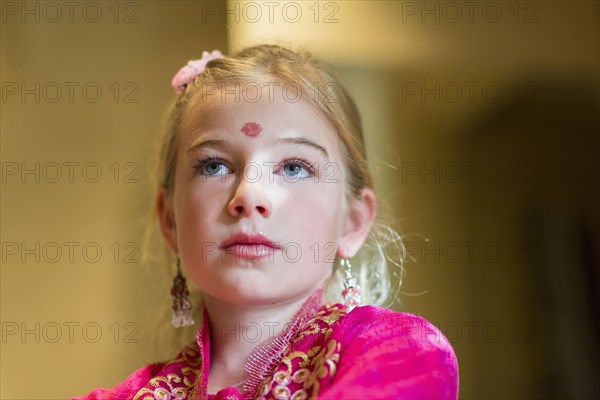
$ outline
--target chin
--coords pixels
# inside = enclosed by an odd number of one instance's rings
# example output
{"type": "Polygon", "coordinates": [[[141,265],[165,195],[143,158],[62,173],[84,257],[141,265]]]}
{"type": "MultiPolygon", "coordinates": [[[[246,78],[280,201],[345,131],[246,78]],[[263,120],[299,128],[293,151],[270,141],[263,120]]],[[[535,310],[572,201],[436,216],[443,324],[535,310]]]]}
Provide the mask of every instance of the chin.
{"type": "Polygon", "coordinates": [[[201,286],[203,292],[219,300],[235,304],[244,305],[255,305],[266,304],[273,300],[272,285],[265,287],[265,283],[255,279],[252,279],[246,275],[245,277],[230,277],[230,279],[222,279],[214,284],[207,287],[206,284],[201,286]]]}
{"type": "Polygon", "coordinates": [[[255,290],[253,291],[235,291],[237,292],[228,291],[220,293],[214,296],[221,300],[232,304],[236,304],[242,306],[254,306],[275,304],[281,301],[281,299],[276,297],[272,296],[272,294],[261,294],[255,290]]]}

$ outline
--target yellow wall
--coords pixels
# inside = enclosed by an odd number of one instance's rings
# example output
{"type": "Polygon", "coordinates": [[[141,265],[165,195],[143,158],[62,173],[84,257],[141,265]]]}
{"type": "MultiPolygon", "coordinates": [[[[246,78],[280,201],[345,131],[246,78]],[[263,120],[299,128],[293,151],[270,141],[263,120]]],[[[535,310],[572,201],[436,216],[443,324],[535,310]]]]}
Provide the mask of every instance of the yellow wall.
{"type": "Polygon", "coordinates": [[[189,59],[198,58],[202,50],[227,47],[226,24],[203,19],[201,4],[190,2],[82,2],[73,11],[71,23],[68,8],[58,1],[62,14],[59,19],[51,2],[2,2],[1,67],[3,90],[1,126],[3,177],[1,199],[2,240],[1,299],[2,338],[0,398],[65,398],[90,391],[94,386],[111,387],[144,364],[173,355],[174,348],[156,349],[157,328],[168,321],[161,307],[169,308],[170,273],[160,259],[141,263],[142,233],[150,199],[148,172],[154,140],[169,102],[174,98],[170,79],[189,59]],[[35,169],[39,165],[39,175],[21,175],[25,168],[35,169]],[[22,98],[21,84],[34,91],[22,98]],[[39,82],[39,100],[35,98],[35,85],[39,82]],[[35,13],[22,15],[23,6],[35,13]],[[69,84],[73,89],[73,98],[69,99],[69,84]],[[95,87],[102,91],[96,100],[95,87]],[[19,92],[11,95],[15,84],[19,92]],[[69,247],[75,251],[70,259],[69,247]]]}

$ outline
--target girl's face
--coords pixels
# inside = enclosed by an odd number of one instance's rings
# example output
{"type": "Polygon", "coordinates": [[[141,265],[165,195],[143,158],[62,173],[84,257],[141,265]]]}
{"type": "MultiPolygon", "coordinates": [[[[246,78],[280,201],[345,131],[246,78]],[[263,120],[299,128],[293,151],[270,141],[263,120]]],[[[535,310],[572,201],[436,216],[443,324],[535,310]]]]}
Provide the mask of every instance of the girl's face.
{"type": "Polygon", "coordinates": [[[347,207],[344,190],[346,182],[340,146],[334,130],[320,113],[302,100],[295,102],[288,101],[285,94],[277,88],[269,95],[265,89],[262,94],[246,92],[236,100],[234,94],[213,94],[201,99],[200,93],[189,103],[183,121],[179,145],[173,197],[162,206],[159,198],[162,231],[171,248],[178,254],[191,279],[207,294],[224,301],[241,304],[269,304],[299,300],[320,287],[328,276],[338,247],[345,246],[344,234],[347,229],[347,207]]]}

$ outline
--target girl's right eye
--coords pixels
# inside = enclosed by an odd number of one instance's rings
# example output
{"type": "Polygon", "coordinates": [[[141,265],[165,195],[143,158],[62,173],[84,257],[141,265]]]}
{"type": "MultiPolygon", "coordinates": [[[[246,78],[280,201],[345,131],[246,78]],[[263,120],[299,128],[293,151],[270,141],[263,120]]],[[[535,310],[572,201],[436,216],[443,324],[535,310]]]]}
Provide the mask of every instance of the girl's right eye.
{"type": "Polygon", "coordinates": [[[200,175],[211,176],[220,176],[225,175],[232,172],[225,164],[223,160],[217,157],[209,157],[198,161],[194,167],[200,175]]]}

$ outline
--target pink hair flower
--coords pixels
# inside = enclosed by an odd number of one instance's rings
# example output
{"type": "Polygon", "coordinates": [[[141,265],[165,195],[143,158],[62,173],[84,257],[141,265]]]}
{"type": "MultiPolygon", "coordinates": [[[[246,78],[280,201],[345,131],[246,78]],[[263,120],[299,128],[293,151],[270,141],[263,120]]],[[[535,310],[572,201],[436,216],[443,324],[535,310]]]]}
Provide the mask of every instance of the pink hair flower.
{"type": "Polygon", "coordinates": [[[211,52],[204,51],[201,58],[197,60],[191,60],[176,73],[172,80],[172,85],[176,92],[180,92],[184,90],[186,86],[194,80],[196,76],[202,72],[205,69],[206,65],[210,60],[223,57],[223,55],[218,49],[211,52]]]}

